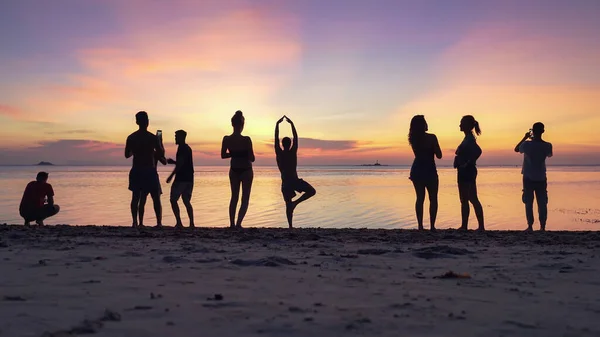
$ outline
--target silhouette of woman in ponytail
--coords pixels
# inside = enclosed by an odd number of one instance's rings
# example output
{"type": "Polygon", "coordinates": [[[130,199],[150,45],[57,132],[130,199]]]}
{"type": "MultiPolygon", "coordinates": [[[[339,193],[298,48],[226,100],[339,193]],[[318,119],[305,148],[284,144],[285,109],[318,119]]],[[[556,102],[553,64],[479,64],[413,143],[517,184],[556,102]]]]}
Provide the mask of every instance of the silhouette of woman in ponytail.
{"type": "Polygon", "coordinates": [[[233,130],[232,134],[224,137],[222,142],[221,155],[221,159],[231,158],[229,175],[231,190],[231,198],[229,208],[230,228],[241,228],[243,220],[248,208],[253,178],[252,164],[255,160],[251,138],[241,134],[244,128],[245,120],[242,112],[238,110],[231,119],[233,130]],[[235,220],[235,216],[240,190],[240,185],[242,190],[241,204],[239,210],[237,221],[235,220]]]}
{"type": "Polygon", "coordinates": [[[477,218],[480,231],[485,231],[482,205],[478,199],[476,182],[477,172],[476,162],[483,152],[476,141],[476,135],[481,135],[481,130],[479,124],[472,115],[466,115],[461,119],[460,126],[460,130],[466,135],[457,149],[453,167],[457,169],[457,177],[461,207],[462,225],[459,230],[467,230],[470,210],[469,202],[472,204],[477,218]]]}
{"type": "Polygon", "coordinates": [[[427,133],[428,126],[423,115],[416,115],[411,120],[408,140],[415,156],[411,169],[409,178],[413,183],[416,194],[416,199],[415,208],[419,230],[423,230],[423,209],[426,191],[429,196],[430,206],[429,210],[430,218],[430,230],[435,231],[435,224],[438,208],[438,202],[437,198],[438,194],[439,182],[434,156],[441,160],[442,152],[437,137],[433,134],[427,133]]]}

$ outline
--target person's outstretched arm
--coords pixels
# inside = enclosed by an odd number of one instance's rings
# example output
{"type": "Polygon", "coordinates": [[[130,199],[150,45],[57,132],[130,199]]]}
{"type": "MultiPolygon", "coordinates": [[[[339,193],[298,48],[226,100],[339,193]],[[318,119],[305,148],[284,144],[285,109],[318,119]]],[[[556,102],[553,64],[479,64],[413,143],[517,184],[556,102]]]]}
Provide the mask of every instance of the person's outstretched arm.
{"type": "Polygon", "coordinates": [[[294,124],[290,119],[286,117],[287,120],[290,124],[292,129],[293,139],[293,144],[291,149],[295,152],[298,148],[298,136],[297,131],[294,124]]]}
{"type": "Polygon", "coordinates": [[[231,155],[228,151],[227,153],[227,148],[226,143],[227,137],[226,135],[223,139],[222,143],[221,152],[221,158],[224,159],[231,158],[231,155]]]}
{"type": "Polygon", "coordinates": [[[283,117],[277,121],[275,129],[274,144],[275,151],[276,153],[281,152],[281,150],[279,138],[279,126],[282,121],[283,121],[284,117],[283,117]]]}
{"type": "Polygon", "coordinates": [[[248,137],[249,147],[248,154],[248,158],[251,162],[255,162],[255,155],[253,151],[253,147],[252,142],[250,137],[248,137]]]}
{"type": "Polygon", "coordinates": [[[437,138],[434,134],[433,136],[434,140],[434,147],[435,155],[438,159],[442,159],[442,151],[437,138]]]}
{"type": "Polygon", "coordinates": [[[521,144],[522,144],[530,137],[530,133],[528,132],[527,132],[520,142],[515,146],[514,150],[517,154],[518,153],[520,152],[520,148],[521,144]]]}
{"type": "Polygon", "coordinates": [[[169,176],[166,183],[170,183],[173,178],[181,171],[182,167],[186,166],[187,165],[191,165],[191,163],[189,163],[190,160],[187,154],[183,155],[177,155],[179,156],[175,158],[178,159],[175,161],[169,158],[169,162],[175,164],[175,168],[169,176]]]}

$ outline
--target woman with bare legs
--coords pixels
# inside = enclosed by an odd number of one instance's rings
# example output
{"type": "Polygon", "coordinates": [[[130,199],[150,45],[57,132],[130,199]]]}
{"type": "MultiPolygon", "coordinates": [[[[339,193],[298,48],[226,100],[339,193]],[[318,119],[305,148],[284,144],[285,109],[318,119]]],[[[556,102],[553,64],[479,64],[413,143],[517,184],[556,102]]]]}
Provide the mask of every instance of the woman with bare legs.
{"type": "Polygon", "coordinates": [[[429,196],[430,205],[429,209],[430,219],[430,229],[435,232],[435,224],[438,208],[438,200],[437,200],[439,184],[437,170],[434,157],[442,159],[442,152],[437,137],[433,134],[427,133],[428,126],[423,115],[417,115],[412,118],[409,133],[408,140],[415,156],[411,169],[409,178],[413,183],[416,194],[416,199],[415,208],[419,230],[423,230],[423,209],[426,191],[429,196]]]}
{"type": "Polygon", "coordinates": [[[465,135],[464,139],[457,149],[453,167],[457,169],[457,176],[461,209],[462,223],[460,230],[467,230],[470,210],[469,202],[472,204],[478,221],[478,231],[485,231],[484,223],[484,219],[482,206],[478,198],[476,182],[477,172],[476,162],[483,152],[476,141],[476,135],[481,135],[481,130],[479,124],[472,115],[466,115],[461,120],[460,125],[460,129],[465,135]]]}
{"type": "Polygon", "coordinates": [[[255,160],[252,144],[250,137],[242,135],[245,119],[242,112],[238,110],[231,119],[233,130],[232,134],[224,137],[222,142],[221,155],[221,159],[231,158],[229,175],[231,190],[231,198],[229,208],[230,228],[241,228],[243,220],[248,208],[253,178],[252,164],[255,160]],[[236,222],[235,215],[240,192],[240,186],[242,191],[241,204],[236,222]]]}

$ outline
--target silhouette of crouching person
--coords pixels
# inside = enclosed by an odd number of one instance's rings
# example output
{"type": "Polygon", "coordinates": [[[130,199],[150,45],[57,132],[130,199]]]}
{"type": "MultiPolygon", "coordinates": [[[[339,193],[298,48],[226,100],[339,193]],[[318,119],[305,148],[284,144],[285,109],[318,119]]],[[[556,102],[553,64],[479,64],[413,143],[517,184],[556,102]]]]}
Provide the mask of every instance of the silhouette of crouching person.
{"type": "Polygon", "coordinates": [[[31,221],[35,221],[37,225],[44,226],[44,220],[55,215],[60,211],[60,207],[54,203],[54,192],[52,186],[47,182],[49,176],[47,172],[39,172],[36,177],[36,181],[31,181],[26,187],[20,204],[19,211],[20,215],[24,218],[24,225],[29,226],[31,221]]]}

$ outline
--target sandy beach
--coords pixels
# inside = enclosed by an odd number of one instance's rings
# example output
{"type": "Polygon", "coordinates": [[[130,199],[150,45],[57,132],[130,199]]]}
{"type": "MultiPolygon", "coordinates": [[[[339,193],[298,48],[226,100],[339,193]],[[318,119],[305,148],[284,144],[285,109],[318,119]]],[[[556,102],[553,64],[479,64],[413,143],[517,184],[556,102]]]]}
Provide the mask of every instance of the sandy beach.
{"type": "Polygon", "coordinates": [[[0,225],[0,336],[38,336],[51,337],[93,334],[97,336],[492,336],[600,336],[600,236],[599,232],[565,232],[527,233],[515,232],[461,233],[450,230],[434,233],[405,230],[284,229],[248,229],[241,231],[206,228],[178,231],[171,228],[138,230],[121,227],[94,227],[52,226],[40,228],[0,225]]]}

